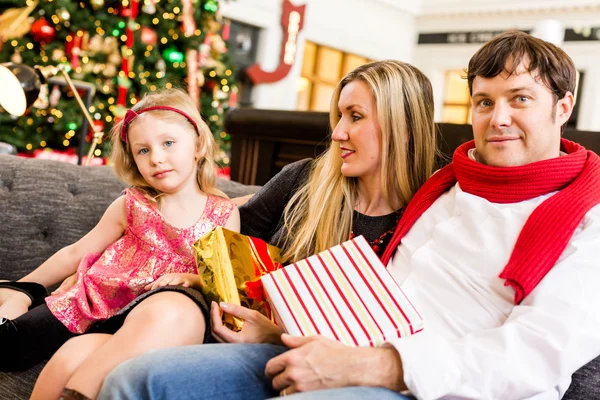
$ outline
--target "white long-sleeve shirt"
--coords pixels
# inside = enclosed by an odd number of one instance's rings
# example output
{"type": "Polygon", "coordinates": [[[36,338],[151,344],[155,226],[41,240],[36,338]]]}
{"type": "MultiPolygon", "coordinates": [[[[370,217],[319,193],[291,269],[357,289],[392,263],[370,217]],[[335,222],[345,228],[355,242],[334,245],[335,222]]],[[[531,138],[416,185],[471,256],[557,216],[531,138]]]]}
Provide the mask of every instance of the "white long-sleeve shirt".
{"type": "Polygon", "coordinates": [[[420,399],[559,399],[565,393],[576,370],[600,354],[600,205],[589,211],[556,264],[531,293],[518,305],[514,305],[514,290],[498,277],[508,260],[518,236],[530,213],[551,194],[515,204],[495,204],[462,191],[458,184],[437,200],[417,221],[402,242],[387,268],[425,321],[425,329],[418,334],[391,342],[402,356],[404,379],[410,391],[420,399]]]}

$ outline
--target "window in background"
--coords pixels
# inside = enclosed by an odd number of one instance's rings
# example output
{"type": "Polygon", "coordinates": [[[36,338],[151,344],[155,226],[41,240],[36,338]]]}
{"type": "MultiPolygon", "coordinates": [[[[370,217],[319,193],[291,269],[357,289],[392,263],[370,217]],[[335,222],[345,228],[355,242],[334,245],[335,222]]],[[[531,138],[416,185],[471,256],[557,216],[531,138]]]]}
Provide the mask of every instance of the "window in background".
{"type": "Polygon", "coordinates": [[[446,72],[446,81],[443,106],[442,111],[442,118],[441,122],[460,124],[471,124],[471,105],[468,87],[467,80],[462,78],[465,73],[461,70],[452,70],[446,72]]]}
{"type": "Polygon", "coordinates": [[[299,78],[297,88],[298,95],[297,104],[297,109],[303,111],[329,111],[331,97],[339,80],[349,72],[357,67],[370,61],[369,59],[353,54],[347,53],[325,46],[306,41],[305,43],[301,77],[299,78]]]}

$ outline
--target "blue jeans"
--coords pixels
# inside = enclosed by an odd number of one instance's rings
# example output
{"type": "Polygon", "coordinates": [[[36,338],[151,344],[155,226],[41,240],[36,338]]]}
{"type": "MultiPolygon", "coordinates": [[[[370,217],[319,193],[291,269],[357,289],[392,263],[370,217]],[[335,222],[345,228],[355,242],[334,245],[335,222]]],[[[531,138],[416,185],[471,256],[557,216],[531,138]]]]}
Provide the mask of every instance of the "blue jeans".
{"type": "MultiPolygon", "coordinates": [[[[113,370],[104,381],[98,400],[149,400],[218,399],[222,400],[245,399],[264,399],[278,396],[271,386],[271,381],[263,375],[268,360],[286,351],[286,347],[267,344],[205,344],[154,351],[124,363],[113,370]]],[[[357,399],[374,398],[386,400],[399,400],[408,398],[383,388],[363,388],[355,387],[303,393],[288,396],[295,400],[310,399],[357,399]]]]}

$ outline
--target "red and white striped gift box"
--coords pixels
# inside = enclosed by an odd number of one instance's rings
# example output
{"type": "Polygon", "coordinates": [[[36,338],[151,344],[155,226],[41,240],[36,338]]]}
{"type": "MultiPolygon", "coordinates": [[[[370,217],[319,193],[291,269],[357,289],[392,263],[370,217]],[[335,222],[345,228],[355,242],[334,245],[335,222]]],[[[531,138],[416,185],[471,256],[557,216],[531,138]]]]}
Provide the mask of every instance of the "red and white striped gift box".
{"type": "Polygon", "coordinates": [[[423,320],[363,237],[359,236],[351,240],[266,275],[261,278],[269,302],[279,325],[289,334],[299,336],[322,335],[352,346],[378,346],[386,341],[413,334],[423,329],[423,320]]]}

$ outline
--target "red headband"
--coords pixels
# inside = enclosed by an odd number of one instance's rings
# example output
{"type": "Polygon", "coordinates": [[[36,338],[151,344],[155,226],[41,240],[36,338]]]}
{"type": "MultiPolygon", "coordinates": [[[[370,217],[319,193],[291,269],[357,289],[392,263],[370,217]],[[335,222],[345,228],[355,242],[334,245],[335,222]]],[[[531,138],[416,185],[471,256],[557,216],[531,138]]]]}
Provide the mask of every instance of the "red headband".
{"type": "Polygon", "coordinates": [[[168,106],[152,106],[136,111],[130,109],[126,112],[121,129],[120,133],[120,137],[123,142],[127,144],[127,136],[129,124],[139,115],[143,113],[148,111],[159,110],[166,110],[173,111],[183,116],[193,125],[199,135],[200,133],[197,124],[189,115],[182,111],[176,108],[168,106]]]}

